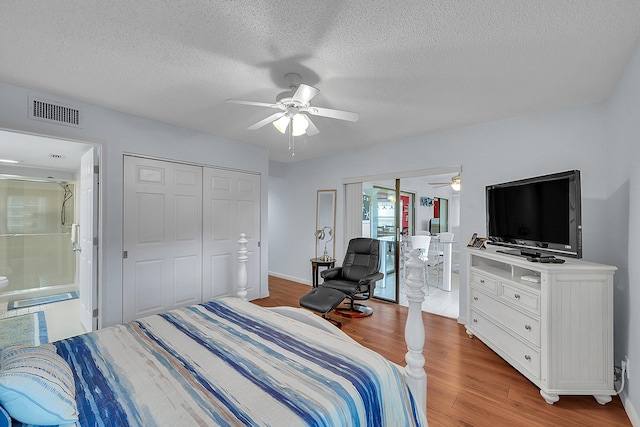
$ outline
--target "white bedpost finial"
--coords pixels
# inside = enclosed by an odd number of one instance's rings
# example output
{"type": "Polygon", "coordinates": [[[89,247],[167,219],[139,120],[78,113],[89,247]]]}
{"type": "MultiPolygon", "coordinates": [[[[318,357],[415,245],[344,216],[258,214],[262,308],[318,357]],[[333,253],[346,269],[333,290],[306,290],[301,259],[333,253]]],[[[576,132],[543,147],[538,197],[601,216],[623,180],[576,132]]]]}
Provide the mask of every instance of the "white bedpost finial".
{"type": "Polygon", "coordinates": [[[426,411],[426,386],[427,380],[426,373],[424,369],[425,360],[422,353],[425,340],[425,336],[424,325],[422,315],[422,303],[425,298],[425,293],[423,289],[425,283],[424,278],[424,273],[425,262],[420,257],[420,251],[414,248],[410,253],[410,258],[406,263],[406,267],[410,271],[406,280],[406,294],[408,301],[408,315],[405,327],[405,340],[407,345],[408,351],[405,356],[407,364],[405,369],[407,382],[419,407],[426,411]]]}
{"type": "Polygon", "coordinates": [[[247,300],[247,283],[248,279],[247,271],[248,251],[246,247],[246,243],[248,242],[244,233],[241,233],[238,242],[240,246],[238,253],[238,283],[237,296],[242,300],[247,300]]]}

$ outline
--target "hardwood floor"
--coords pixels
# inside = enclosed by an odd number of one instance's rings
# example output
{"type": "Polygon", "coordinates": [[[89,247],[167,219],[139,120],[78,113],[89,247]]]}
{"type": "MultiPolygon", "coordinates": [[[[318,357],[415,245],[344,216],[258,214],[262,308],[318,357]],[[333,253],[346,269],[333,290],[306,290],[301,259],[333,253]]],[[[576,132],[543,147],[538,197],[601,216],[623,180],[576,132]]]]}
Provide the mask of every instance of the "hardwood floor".
{"type": "MultiPolygon", "coordinates": [[[[559,402],[549,406],[540,396],[539,389],[487,347],[480,340],[468,338],[463,325],[458,324],[456,320],[423,312],[426,339],[424,352],[427,381],[427,415],[430,427],[441,426],[632,426],[617,395],[608,405],[599,405],[592,396],[561,396],[559,402]]],[[[365,303],[375,309],[373,316],[359,319],[339,318],[343,325],[342,330],[361,344],[379,353],[393,362],[403,365],[406,346],[404,339],[404,327],[408,308],[376,300],[370,300],[365,303]]],[[[270,297],[252,301],[259,305],[267,307],[284,305],[298,307],[299,298],[310,290],[309,286],[271,276],[269,281],[270,297]]]]}

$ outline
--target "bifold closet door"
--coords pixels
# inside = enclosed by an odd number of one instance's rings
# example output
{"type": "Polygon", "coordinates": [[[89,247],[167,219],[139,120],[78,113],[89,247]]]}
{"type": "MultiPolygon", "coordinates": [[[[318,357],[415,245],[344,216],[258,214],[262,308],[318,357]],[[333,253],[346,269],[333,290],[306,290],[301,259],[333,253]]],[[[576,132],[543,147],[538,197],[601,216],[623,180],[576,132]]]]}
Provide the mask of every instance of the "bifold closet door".
{"type": "Polygon", "coordinates": [[[124,156],[124,187],[123,320],[126,321],[202,301],[202,167],[128,156],[124,156]]]}
{"type": "Polygon", "coordinates": [[[204,168],[203,175],[203,297],[204,301],[217,297],[236,294],[238,262],[238,241],[240,232],[246,234],[248,254],[248,300],[260,297],[260,254],[259,250],[260,222],[260,175],[242,172],[210,168],[204,168]]]}

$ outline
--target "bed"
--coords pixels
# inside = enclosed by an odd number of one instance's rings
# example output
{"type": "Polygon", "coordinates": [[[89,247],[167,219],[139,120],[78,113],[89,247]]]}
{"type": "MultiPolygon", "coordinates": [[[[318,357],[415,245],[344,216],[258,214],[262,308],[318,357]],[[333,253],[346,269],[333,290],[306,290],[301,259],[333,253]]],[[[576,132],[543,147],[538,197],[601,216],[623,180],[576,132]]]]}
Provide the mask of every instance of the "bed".
{"type": "MultiPolygon", "coordinates": [[[[267,425],[282,426],[312,425],[319,426],[427,425],[422,392],[413,385],[406,368],[395,365],[378,354],[360,345],[329,323],[302,309],[287,307],[267,309],[236,297],[227,297],[147,317],[57,342],[50,348],[55,354],[47,364],[67,364],[71,371],[62,366],[56,379],[68,384],[67,397],[57,389],[53,398],[69,405],[69,412],[61,413],[57,423],[85,426],[267,425]],[[77,410],[78,422],[73,417],[73,404],[77,410]],[[70,371],[74,379],[65,378],[70,371]]],[[[43,399],[30,398],[36,412],[42,409],[43,399]]],[[[243,275],[239,274],[239,293],[242,294],[243,275]]],[[[408,360],[413,358],[410,344],[408,360]]]]}

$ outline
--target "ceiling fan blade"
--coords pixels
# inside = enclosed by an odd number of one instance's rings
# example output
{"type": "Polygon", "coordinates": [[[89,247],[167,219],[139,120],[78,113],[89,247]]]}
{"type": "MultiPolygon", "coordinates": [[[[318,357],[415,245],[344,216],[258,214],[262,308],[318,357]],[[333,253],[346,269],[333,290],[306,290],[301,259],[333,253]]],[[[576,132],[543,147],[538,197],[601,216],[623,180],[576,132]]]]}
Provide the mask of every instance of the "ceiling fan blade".
{"type": "Polygon", "coordinates": [[[280,107],[276,104],[264,103],[261,102],[247,101],[232,99],[226,99],[225,102],[233,103],[235,104],[248,105],[264,107],[274,108],[278,108],[280,107]]]}
{"type": "Polygon", "coordinates": [[[306,131],[307,135],[312,136],[318,134],[320,131],[318,129],[310,119],[308,116],[304,115],[307,120],[309,124],[306,131]]]}
{"type": "Polygon", "coordinates": [[[326,108],[316,107],[308,107],[307,112],[313,115],[343,120],[355,122],[359,120],[359,114],[357,113],[345,111],[326,108]]]}
{"type": "Polygon", "coordinates": [[[262,120],[247,128],[249,130],[255,130],[260,128],[278,119],[286,114],[285,112],[280,112],[272,115],[262,120]]]}
{"type": "Polygon", "coordinates": [[[460,174],[457,175],[452,177],[450,182],[430,182],[427,184],[434,186],[448,186],[456,183],[459,184],[461,180],[461,178],[460,174]]]}
{"type": "Polygon", "coordinates": [[[316,96],[319,91],[317,88],[304,84],[300,84],[292,97],[292,101],[301,103],[302,104],[308,104],[311,99],[316,96]]]}

